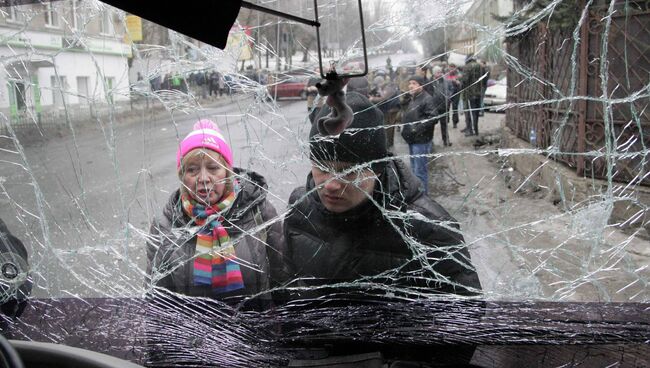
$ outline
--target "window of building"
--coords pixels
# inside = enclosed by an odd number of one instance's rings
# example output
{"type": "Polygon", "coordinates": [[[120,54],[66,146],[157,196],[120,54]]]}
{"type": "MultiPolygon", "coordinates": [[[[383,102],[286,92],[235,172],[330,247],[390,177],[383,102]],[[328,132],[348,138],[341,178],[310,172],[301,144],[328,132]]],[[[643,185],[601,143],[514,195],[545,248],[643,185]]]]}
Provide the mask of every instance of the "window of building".
{"type": "Polygon", "coordinates": [[[25,83],[21,82],[12,82],[11,85],[13,87],[15,96],[15,103],[18,110],[25,110],[26,106],[26,101],[25,94],[26,92],[25,83]]]}
{"type": "Polygon", "coordinates": [[[101,18],[101,25],[100,32],[103,34],[112,34],[114,30],[111,18],[112,13],[111,12],[106,10],[102,13],[101,18]]]}
{"type": "Polygon", "coordinates": [[[48,2],[49,3],[45,3],[45,10],[44,14],[45,18],[45,25],[49,27],[59,27],[60,25],[58,17],[58,15],[54,6],[52,3],[48,2]]]}
{"type": "Polygon", "coordinates": [[[80,102],[84,102],[84,100],[88,98],[89,92],[89,77],[85,76],[79,76],[76,78],[77,84],[77,91],[80,101],[80,102]]]}
{"type": "MultiPolygon", "coordinates": [[[[24,18],[23,11],[20,6],[15,5],[13,6],[8,7],[6,20],[10,23],[22,23],[24,22],[24,18]]],[[[16,3],[15,2],[15,1],[11,1],[10,4],[16,3]]]]}
{"type": "Polygon", "coordinates": [[[84,25],[81,8],[81,1],[79,0],[73,0],[72,3],[72,23],[73,29],[82,29],[84,25]]]}
{"type": "Polygon", "coordinates": [[[107,91],[108,99],[110,103],[113,103],[113,90],[115,86],[116,82],[115,81],[115,77],[105,77],[105,83],[107,91]]]}
{"type": "Polygon", "coordinates": [[[67,103],[67,97],[68,85],[66,76],[60,76],[52,75],[50,79],[51,79],[52,93],[52,100],[55,107],[64,107],[67,103]]]}

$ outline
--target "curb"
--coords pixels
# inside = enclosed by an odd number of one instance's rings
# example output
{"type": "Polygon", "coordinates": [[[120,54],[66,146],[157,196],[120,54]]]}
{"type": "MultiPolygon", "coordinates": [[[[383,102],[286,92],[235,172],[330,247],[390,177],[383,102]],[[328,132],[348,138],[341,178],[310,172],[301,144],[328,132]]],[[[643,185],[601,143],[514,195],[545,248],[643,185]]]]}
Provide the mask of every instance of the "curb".
{"type": "MultiPolygon", "coordinates": [[[[121,126],[127,126],[144,120],[142,119],[158,120],[171,117],[173,109],[170,111],[160,102],[156,100],[151,100],[148,107],[143,100],[116,106],[116,109],[123,109],[114,113],[113,120],[113,124],[121,126]]],[[[59,124],[45,124],[40,126],[33,124],[33,128],[15,130],[16,137],[22,146],[27,147],[43,143],[53,139],[62,138],[70,135],[71,131],[67,122],[63,121],[59,124]]],[[[206,100],[200,99],[196,100],[196,105],[200,105],[200,109],[205,109],[216,108],[251,97],[248,95],[234,95],[232,96],[225,96],[215,100],[206,100]]],[[[70,121],[70,122],[76,134],[82,134],[90,128],[96,128],[96,123],[98,119],[103,122],[107,122],[110,119],[108,113],[101,116],[88,116],[82,120],[70,121]]],[[[0,138],[0,148],[14,149],[14,139],[8,133],[0,138]]],[[[4,135],[4,129],[2,131],[4,135]]]]}
{"type": "MultiPolygon", "coordinates": [[[[584,207],[602,202],[602,198],[608,187],[608,181],[578,176],[575,172],[563,164],[538,154],[530,155],[511,155],[508,159],[512,167],[518,172],[538,185],[542,185],[553,189],[555,196],[566,199],[565,207],[573,209],[577,206],[584,207]]],[[[628,189],[624,183],[614,183],[615,198],[609,220],[610,223],[620,223],[622,228],[637,228],[650,221],[650,215],[642,208],[650,205],[650,188],[639,185],[628,189]]],[[[510,128],[504,125],[502,129],[502,147],[513,149],[533,149],[530,144],[520,139],[512,132],[510,128]]]]}

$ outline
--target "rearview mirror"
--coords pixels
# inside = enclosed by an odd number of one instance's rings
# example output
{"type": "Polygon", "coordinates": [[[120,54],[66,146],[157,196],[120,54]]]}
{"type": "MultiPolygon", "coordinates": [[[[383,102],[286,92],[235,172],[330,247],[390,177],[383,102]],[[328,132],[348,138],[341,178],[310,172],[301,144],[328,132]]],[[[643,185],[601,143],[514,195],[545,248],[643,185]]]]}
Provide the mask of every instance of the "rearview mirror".
{"type": "Polygon", "coordinates": [[[327,74],[334,68],[339,78],[365,76],[368,72],[368,62],[361,0],[350,0],[343,2],[335,0],[320,0],[314,0],[314,8],[315,20],[321,25],[316,27],[319,64],[321,77],[325,79],[327,74]]]}
{"type": "Polygon", "coordinates": [[[320,74],[323,79],[358,77],[366,76],[368,72],[368,64],[367,51],[364,27],[362,4],[361,0],[321,0],[320,6],[318,0],[314,0],[314,20],[307,19],[291,14],[268,8],[246,1],[241,1],[241,6],[247,8],[278,16],[289,20],[308,25],[316,28],[316,35],[320,74]],[[359,29],[358,33],[353,30],[359,29]]]}

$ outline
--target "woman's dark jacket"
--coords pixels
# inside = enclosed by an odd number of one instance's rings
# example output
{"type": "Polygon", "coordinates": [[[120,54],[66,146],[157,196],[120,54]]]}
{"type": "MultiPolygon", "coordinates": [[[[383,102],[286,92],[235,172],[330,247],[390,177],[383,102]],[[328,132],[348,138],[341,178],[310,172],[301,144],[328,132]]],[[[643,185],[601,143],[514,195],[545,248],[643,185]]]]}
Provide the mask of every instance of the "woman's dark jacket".
{"type": "MultiPolygon", "coordinates": [[[[266,197],[267,186],[263,177],[255,173],[235,169],[241,189],[231,208],[226,212],[224,225],[234,245],[237,258],[241,261],[240,266],[245,288],[237,291],[214,295],[210,286],[193,286],[193,262],[195,253],[197,228],[183,211],[179,200],[180,190],[174,191],[163,210],[163,215],[154,219],[147,244],[148,265],[147,269],[148,281],[177,293],[193,296],[215,297],[223,300],[244,295],[249,296],[271,289],[282,271],[271,269],[271,264],[282,267],[283,261],[279,258],[284,253],[281,224],[278,220],[276,211],[266,197]]],[[[268,299],[268,295],[260,298],[268,299]]]]}

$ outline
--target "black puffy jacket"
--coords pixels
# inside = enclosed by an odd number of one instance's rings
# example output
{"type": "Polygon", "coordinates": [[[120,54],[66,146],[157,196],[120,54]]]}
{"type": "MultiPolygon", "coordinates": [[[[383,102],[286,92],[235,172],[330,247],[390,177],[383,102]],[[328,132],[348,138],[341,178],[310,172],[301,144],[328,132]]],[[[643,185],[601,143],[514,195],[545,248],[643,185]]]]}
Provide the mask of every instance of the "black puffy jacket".
{"type": "MultiPolygon", "coordinates": [[[[408,293],[453,293],[463,295],[477,294],[481,287],[456,220],[434,201],[423,194],[419,188],[420,182],[400,160],[388,164],[377,185],[372,198],[380,205],[381,211],[371,200],[344,213],[337,214],[329,212],[321,203],[310,174],[306,187],[296,188],[290,198],[290,211],[284,221],[284,233],[287,244],[287,256],[292,261],[298,285],[310,286],[337,285],[379,290],[389,285],[408,293]]],[[[302,294],[314,297],[320,293],[312,290],[302,294]]]]}
{"type": "Polygon", "coordinates": [[[421,144],[431,142],[433,138],[434,127],[438,116],[444,114],[445,110],[445,102],[444,97],[440,94],[436,94],[434,98],[425,91],[422,91],[411,98],[410,102],[404,106],[401,114],[402,118],[402,123],[401,134],[405,141],[410,144],[421,144]]]}

